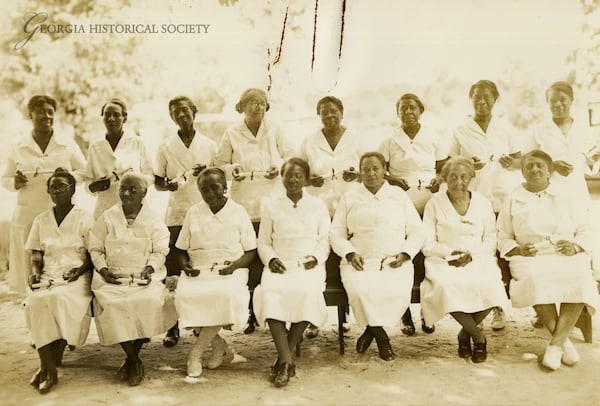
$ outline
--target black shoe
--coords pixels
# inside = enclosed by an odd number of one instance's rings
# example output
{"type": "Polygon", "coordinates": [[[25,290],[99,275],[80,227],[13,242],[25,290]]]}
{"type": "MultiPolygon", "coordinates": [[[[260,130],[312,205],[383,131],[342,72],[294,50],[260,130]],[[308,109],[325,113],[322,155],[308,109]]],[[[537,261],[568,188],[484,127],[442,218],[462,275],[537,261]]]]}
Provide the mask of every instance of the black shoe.
{"type": "Polygon", "coordinates": [[[48,393],[53,386],[58,382],[57,373],[56,369],[53,371],[43,371],[40,376],[40,382],[38,388],[40,394],[44,394],[48,393]]]}
{"type": "Polygon", "coordinates": [[[258,324],[254,314],[252,313],[251,313],[248,319],[247,324],[243,331],[245,335],[246,334],[252,334],[258,326],[258,324]]]}
{"type": "Polygon", "coordinates": [[[144,367],[140,359],[133,361],[132,360],[132,364],[128,381],[129,386],[135,386],[139,385],[142,381],[144,376],[144,367]]]}
{"type": "Polygon", "coordinates": [[[270,382],[274,382],[278,372],[279,364],[279,358],[277,358],[271,366],[270,369],[269,380],[270,382]]]}
{"type": "Polygon", "coordinates": [[[41,369],[38,369],[31,379],[30,380],[29,384],[37,389],[39,386],[42,373],[41,369]]]}
{"type": "Polygon", "coordinates": [[[374,337],[373,336],[368,326],[363,333],[357,340],[356,347],[356,351],[359,353],[363,353],[368,349],[372,342],[374,337]]]}
{"type": "Polygon", "coordinates": [[[121,365],[117,373],[117,375],[120,381],[126,381],[129,379],[131,368],[129,358],[126,358],[121,365]]]}
{"type": "Polygon", "coordinates": [[[487,347],[486,349],[487,340],[486,340],[482,343],[474,343],[473,353],[471,358],[472,362],[476,363],[480,363],[485,361],[487,357],[487,347]]]}
{"type": "Polygon", "coordinates": [[[386,361],[390,361],[394,359],[395,359],[395,355],[391,347],[389,340],[384,340],[386,341],[378,341],[377,343],[379,352],[379,356],[382,360],[386,361]]]}
{"type": "Polygon", "coordinates": [[[163,345],[168,348],[174,347],[178,342],[179,338],[179,331],[178,327],[171,327],[167,332],[163,340],[163,345]]]}
{"type": "Polygon", "coordinates": [[[471,341],[469,336],[465,339],[461,339],[461,335],[458,335],[458,353],[459,357],[464,358],[469,358],[472,354],[471,341]]]}
{"type": "Polygon", "coordinates": [[[430,334],[434,332],[435,330],[435,325],[429,326],[426,324],[424,319],[422,317],[421,321],[421,325],[422,331],[428,334],[430,334]]]}
{"type": "Polygon", "coordinates": [[[414,324],[412,320],[413,319],[407,319],[406,322],[403,318],[402,322],[402,326],[403,325],[401,329],[402,333],[408,336],[412,336],[415,335],[416,331],[414,324]]]}
{"type": "MultiPolygon", "coordinates": [[[[282,363],[284,364],[279,364],[278,367],[277,373],[274,380],[274,385],[277,387],[281,387],[286,386],[289,382],[289,378],[290,378],[289,374],[290,364],[286,363],[282,363]]],[[[295,369],[294,367],[294,371],[295,373],[295,369]]]]}

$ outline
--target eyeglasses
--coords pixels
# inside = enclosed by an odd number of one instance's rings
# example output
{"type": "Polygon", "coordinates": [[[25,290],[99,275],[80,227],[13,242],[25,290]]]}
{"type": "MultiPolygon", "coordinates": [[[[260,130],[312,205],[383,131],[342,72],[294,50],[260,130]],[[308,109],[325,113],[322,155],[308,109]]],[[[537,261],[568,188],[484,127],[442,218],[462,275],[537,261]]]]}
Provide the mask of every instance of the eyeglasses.
{"type": "Polygon", "coordinates": [[[262,101],[252,100],[250,100],[246,102],[247,105],[253,107],[259,107],[266,108],[267,104],[266,102],[262,101]]]}
{"type": "Polygon", "coordinates": [[[54,186],[52,185],[48,187],[48,193],[51,194],[59,194],[63,193],[67,191],[71,188],[71,185],[58,186],[54,186]]]}

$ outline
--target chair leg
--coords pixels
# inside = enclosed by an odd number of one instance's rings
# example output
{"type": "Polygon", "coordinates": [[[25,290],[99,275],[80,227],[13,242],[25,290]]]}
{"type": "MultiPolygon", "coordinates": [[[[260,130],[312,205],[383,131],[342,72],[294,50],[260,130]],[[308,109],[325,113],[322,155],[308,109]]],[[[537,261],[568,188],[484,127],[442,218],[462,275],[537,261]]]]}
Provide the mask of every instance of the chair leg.
{"type": "Polygon", "coordinates": [[[344,339],[343,322],[346,310],[346,306],[342,305],[338,305],[337,307],[338,311],[338,333],[339,347],[339,351],[340,355],[344,355],[344,339]]]}
{"type": "Polygon", "coordinates": [[[587,343],[592,343],[592,318],[585,306],[582,311],[578,320],[577,321],[575,326],[579,328],[582,332],[584,337],[584,341],[587,343]]]}

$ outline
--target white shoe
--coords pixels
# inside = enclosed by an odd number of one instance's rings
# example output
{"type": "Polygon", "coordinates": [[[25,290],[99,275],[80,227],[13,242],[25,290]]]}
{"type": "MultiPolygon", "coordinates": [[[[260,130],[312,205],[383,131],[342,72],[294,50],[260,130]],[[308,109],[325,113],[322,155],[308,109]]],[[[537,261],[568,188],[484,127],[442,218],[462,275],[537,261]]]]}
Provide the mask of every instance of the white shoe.
{"type": "Polygon", "coordinates": [[[573,366],[580,361],[580,356],[576,350],[576,349],[572,342],[567,338],[562,347],[563,354],[561,359],[562,363],[568,366],[573,366]]]}
{"type": "Polygon", "coordinates": [[[496,330],[501,330],[505,328],[506,323],[506,319],[505,314],[502,308],[496,307],[493,311],[493,317],[491,325],[492,329],[498,331],[496,330]]]}
{"type": "Polygon", "coordinates": [[[190,356],[187,361],[187,377],[194,379],[195,378],[196,379],[200,378],[203,369],[202,366],[200,357],[190,356]]]}
{"type": "Polygon", "coordinates": [[[560,368],[561,364],[561,359],[563,355],[563,351],[561,347],[556,346],[548,345],[545,352],[542,362],[542,365],[552,370],[556,370],[560,368]]]}

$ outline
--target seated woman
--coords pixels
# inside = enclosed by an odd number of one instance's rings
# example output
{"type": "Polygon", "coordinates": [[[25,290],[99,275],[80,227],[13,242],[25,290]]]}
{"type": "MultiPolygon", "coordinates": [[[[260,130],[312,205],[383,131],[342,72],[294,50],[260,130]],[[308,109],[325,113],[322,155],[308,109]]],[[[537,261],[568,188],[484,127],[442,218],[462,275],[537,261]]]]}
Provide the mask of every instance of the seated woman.
{"type": "Polygon", "coordinates": [[[226,175],[220,168],[206,168],[199,174],[197,182],[203,201],[191,206],[186,215],[175,246],[180,250],[179,261],[183,271],[178,282],[175,298],[175,303],[179,316],[179,325],[183,328],[194,328],[199,338],[189,351],[187,364],[187,376],[191,379],[198,379],[202,372],[201,356],[208,344],[212,344],[213,350],[212,358],[208,361],[208,368],[213,369],[221,365],[226,357],[229,361],[233,359],[233,354],[219,333],[222,327],[242,326],[248,316],[249,292],[247,286],[249,267],[256,255],[256,236],[249,216],[243,207],[225,196],[227,190],[226,175]]]}
{"type": "Polygon", "coordinates": [[[56,367],[61,365],[65,345],[83,345],[88,335],[91,317],[90,308],[92,297],[90,289],[90,271],[92,267],[85,245],[92,222],[92,215],[74,206],[72,200],[75,190],[75,178],[64,169],[58,168],[48,179],[47,190],[54,204],[53,208],[49,209],[38,215],[34,221],[25,247],[32,251],[30,285],[33,291],[25,300],[25,318],[40,358],[40,368],[29,383],[39,389],[40,393],[47,393],[57,381],[56,367]]]}
{"type": "Polygon", "coordinates": [[[366,326],[365,331],[357,341],[357,352],[362,353],[366,351],[375,337],[381,358],[387,361],[394,359],[394,354],[383,326],[396,326],[410,304],[414,270],[411,260],[421,247],[424,238],[421,220],[412,202],[401,188],[392,187],[384,179],[386,164],[384,157],[379,152],[367,152],[360,158],[360,173],[363,183],[357,190],[346,193],[340,200],[333,219],[330,236],[332,248],[342,259],[340,267],[341,277],[357,322],[361,326],[366,326]]]}
{"type": "Polygon", "coordinates": [[[462,326],[458,336],[458,353],[461,358],[470,358],[476,363],[485,361],[487,356],[486,339],[481,330],[477,326],[495,306],[507,307],[509,302],[502,282],[501,273],[496,260],[496,239],[495,216],[490,202],[479,193],[469,191],[469,185],[475,174],[473,160],[459,156],[450,159],[443,167],[441,173],[442,177],[447,184],[447,192],[435,195],[426,205],[423,220],[426,231],[426,238],[422,251],[426,257],[425,262],[426,277],[421,286],[421,308],[427,323],[434,323],[448,313],[462,326]],[[473,339],[474,349],[470,346],[473,339]]]}
{"type": "Polygon", "coordinates": [[[104,345],[120,344],[127,357],[119,370],[119,378],[133,386],[141,384],[144,374],[144,368],[139,356],[140,349],[147,338],[163,333],[178,320],[172,301],[163,294],[165,288],[161,281],[166,275],[164,264],[168,251],[169,233],[161,218],[152,211],[143,201],[149,183],[142,174],[127,174],[121,180],[119,191],[121,203],[113,206],[100,215],[90,232],[88,247],[96,272],[93,277],[92,288],[95,297],[94,302],[95,321],[100,343],[104,345]]]}
{"type": "Polygon", "coordinates": [[[304,331],[310,322],[317,327],[323,325],[327,317],[324,295],[326,274],[325,265],[329,252],[329,236],[330,220],[327,207],[323,201],[302,191],[309,179],[310,169],[307,162],[299,158],[292,158],[282,165],[281,174],[286,196],[279,197],[266,204],[263,209],[258,242],[258,251],[263,263],[268,265],[262,274],[261,284],[256,288],[253,301],[254,311],[261,326],[268,324],[279,356],[271,368],[270,380],[278,387],[286,386],[290,378],[295,375],[295,367],[291,353],[301,339],[304,331]],[[286,323],[290,323],[290,330],[286,331],[286,323]]]}
{"type": "Polygon", "coordinates": [[[598,305],[598,292],[592,274],[589,250],[593,243],[592,232],[584,212],[577,209],[578,203],[550,182],[554,164],[553,159],[542,150],[532,150],[524,156],[521,163],[525,183],[506,201],[498,219],[498,248],[502,256],[509,260],[512,277],[510,292],[512,304],[516,307],[534,306],[536,312],[552,336],[544,354],[542,364],[553,371],[563,364],[572,366],[581,359],[568,337],[585,305],[592,315],[598,305]],[[557,313],[557,303],[560,308],[557,313]]]}

